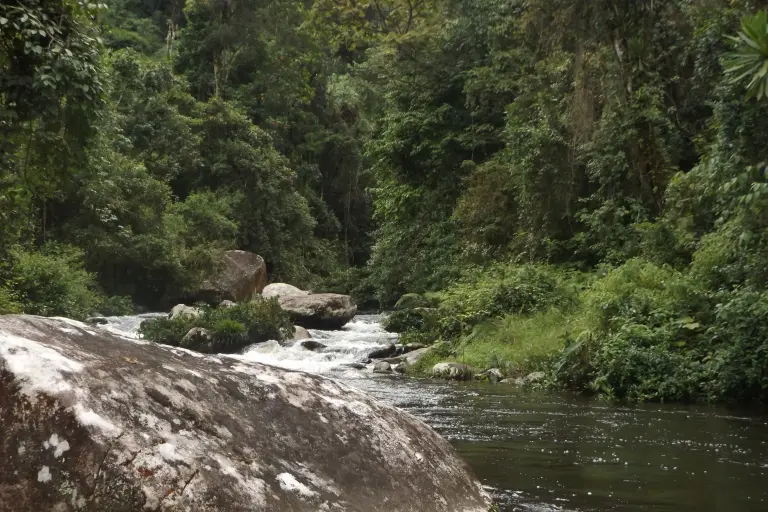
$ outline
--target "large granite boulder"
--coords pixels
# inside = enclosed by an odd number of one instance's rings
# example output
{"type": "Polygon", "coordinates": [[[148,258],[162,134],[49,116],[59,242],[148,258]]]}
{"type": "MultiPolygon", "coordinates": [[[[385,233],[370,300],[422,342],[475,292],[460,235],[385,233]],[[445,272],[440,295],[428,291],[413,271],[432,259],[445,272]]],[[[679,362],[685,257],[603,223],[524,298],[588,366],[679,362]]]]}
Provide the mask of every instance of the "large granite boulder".
{"type": "Polygon", "coordinates": [[[205,280],[195,295],[195,299],[214,304],[218,304],[225,300],[237,302],[247,301],[261,293],[267,283],[267,270],[265,262],[261,256],[246,251],[232,250],[223,252],[221,259],[221,268],[215,276],[205,280]]]}
{"type": "Polygon", "coordinates": [[[245,361],[239,356],[208,356],[180,349],[117,337],[95,327],[67,320],[25,316],[6,316],[0,320],[0,510],[59,511],[290,511],[429,512],[446,511],[485,512],[489,505],[486,493],[449,444],[423,423],[403,411],[376,402],[363,393],[332,380],[245,361]]]}
{"type": "Polygon", "coordinates": [[[357,308],[350,296],[330,293],[279,296],[278,301],[282,309],[288,312],[295,324],[311,329],[339,329],[351,320],[357,312],[357,308]]]}
{"type": "Polygon", "coordinates": [[[301,296],[306,296],[310,294],[308,292],[286,283],[271,283],[264,288],[261,293],[262,297],[267,298],[278,297],[301,296]]]}

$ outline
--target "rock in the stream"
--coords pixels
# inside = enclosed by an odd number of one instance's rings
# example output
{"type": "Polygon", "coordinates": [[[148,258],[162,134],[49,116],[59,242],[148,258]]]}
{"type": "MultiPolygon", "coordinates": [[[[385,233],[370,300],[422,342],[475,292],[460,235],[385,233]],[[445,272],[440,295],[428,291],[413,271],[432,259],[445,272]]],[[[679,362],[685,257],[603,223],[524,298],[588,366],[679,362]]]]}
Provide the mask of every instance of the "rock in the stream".
{"type": "Polygon", "coordinates": [[[394,372],[402,374],[406,372],[407,368],[407,367],[406,363],[402,362],[400,362],[400,363],[393,367],[394,372]]]}
{"type": "Polygon", "coordinates": [[[266,298],[279,297],[304,296],[310,295],[308,292],[286,283],[273,283],[266,286],[261,293],[262,297],[266,298]]]}
{"type": "Polygon", "coordinates": [[[169,319],[173,320],[177,318],[196,318],[201,316],[202,312],[197,308],[185,305],[186,304],[178,304],[172,308],[168,316],[169,319]]]}
{"type": "Polygon", "coordinates": [[[533,372],[529,374],[524,378],[525,384],[531,384],[540,382],[545,380],[546,376],[545,372],[537,371],[538,372],[533,372]]]}
{"type": "Polygon", "coordinates": [[[305,349],[313,351],[322,349],[326,348],[326,345],[317,341],[313,340],[300,341],[300,345],[305,349]]]}
{"type": "Polygon", "coordinates": [[[445,511],[486,512],[490,503],[479,482],[447,442],[416,418],[336,381],[250,362],[239,356],[207,356],[177,348],[120,338],[79,322],[28,316],[0,316],[0,511],[169,511],[221,512],[238,511],[432,512],[445,511]]]}
{"type": "Polygon", "coordinates": [[[432,350],[432,347],[426,347],[424,348],[420,348],[408,353],[404,357],[404,362],[409,366],[415,364],[432,350]]]}
{"type": "Polygon", "coordinates": [[[374,350],[368,354],[368,359],[377,359],[386,358],[391,356],[395,354],[397,350],[395,344],[390,344],[389,346],[374,350]]]}
{"type": "Polygon", "coordinates": [[[389,363],[380,361],[375,364],[373,368],[373,373],[391,373],[392,369],[390,364],[389,363]]]}
{"type": "Polygon", "coordinates": [[[366,365],[361,363],[349,363],[345,365],[344,366],[354,369],[361,370],[362,370],[366,368],[366,365]]]}
{"type": "Polygon", "coordinates": [[[188,331],[186,335],[182,339],[182,346],[187,347],[191,347],[200,352],[211,352],[211,345],[213,338],[211,333],[207,329],[200,327],[194,327],[188,331]]]}
{"type": "Polygon", "coordinates": [[[439,363],[434,366],[431,373],[433,377],[454,380],[471,380],[473,375],[473,370],[470,366],[459,363],[445,362],[443,363],[439,363]]]}
{"type": "Polygon", "coordinates": [[[104,317],[90,317],[85,319],[85,323],[96,325],[104,325],[109,323],[108,319],[104,317]]]}
{"type": "Polygon", "coordinates": [[[284,296],[278,296],[280,307],[287,312],[296,324],[308,328],[333,330],[339,329],[345,325],[355,316],[357,309],[350,296],[330,293],[284,296]]]}
{"type": "Polygon", "coordinates": [[[239,302],[246,301],[261,293],[267,283],[267,270],[265,262],[261,256],[247,251],[232,250],[223,252],[221,258],[222,268],[216,275],[204,281],[199,290],[194,294],[196,299],[213,304],[217,304],[224,300],[239,302]]]}
{"type": "Polygon", "coordinates": [[[294,334],[292,338],[293,341],[298,341],[305,340],[313,338],[308,331],[308,330],[303,327],[299,326],[294,326],[294,334]]]}
{"type": "Polygon", "coordinates": [[[492,368],[487,370],[476,375],[475,377],[482,380],[486,380],[491,383],[494,384],[501,382],[504,378],[504,376],[501,371],[497,368],[492,368]]]}

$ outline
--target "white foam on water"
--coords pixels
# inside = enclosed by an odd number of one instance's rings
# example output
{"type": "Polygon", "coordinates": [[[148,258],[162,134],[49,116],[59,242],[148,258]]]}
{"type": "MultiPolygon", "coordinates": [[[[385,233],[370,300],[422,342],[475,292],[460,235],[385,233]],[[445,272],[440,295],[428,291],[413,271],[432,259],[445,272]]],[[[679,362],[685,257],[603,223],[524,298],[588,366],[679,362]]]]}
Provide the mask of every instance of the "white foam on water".
{"type": "MultiPolygon", "coordinates": [[[[370,352],[396,342],[398,335],[384,331],[381,325],[383,315],[358,315],[342,329],[333,331],[319,330],[310,330],[311,338],[324,344],[326,348],[313,351],[302,347],[299,342],[287,347],[282,346],[276,341],[270,341],[249,346],[237,358],[293,370],[318,374],[356,372],[346,365],[365,359],[370,352]]],[[[165,313],[149,313],[140,315],[112,317],[105,317],[108,323],[99,327],[115,334],[132,339],[139,339],[138,329],[144,320],[165,316],[165,313]]]]}
{"type": "Polygon", "coordinates": [[[167,317],[168,313],[145,313],[145,314],[129,316],[118,316],[104,317],[108,323],[103,325],[98,326],[114,334],[125,337],[135,339],[140,339],[138,331],[142,322],[148,319],[162,317],[167,317]]]}
{"type": "Polygon", "coordinates": [[[275,341],[252,345],[245,349],[241,357],[247,360],[294,370],[318,374],[334,373],[348,371],[347,365],[364,359],[373,350],[396,342],[397,335],[384,331],[380,323],[382,319],[381,315],[359,315],[342,329],[337,331],[310,330],[313,339],[324,344],[326,348],[313,351],[304,348],[298,342],[289,347],[284,347],[275,341]]]}

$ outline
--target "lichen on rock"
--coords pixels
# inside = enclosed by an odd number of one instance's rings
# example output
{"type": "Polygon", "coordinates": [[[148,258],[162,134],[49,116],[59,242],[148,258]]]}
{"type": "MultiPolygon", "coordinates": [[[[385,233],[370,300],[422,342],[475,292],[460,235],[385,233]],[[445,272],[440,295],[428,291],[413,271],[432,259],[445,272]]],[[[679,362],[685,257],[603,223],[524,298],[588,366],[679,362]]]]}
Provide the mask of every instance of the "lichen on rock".
{"type": "Polygon", "coordinates": [[[133,342],[72,321],[26,316],[0,316],[0,424],[3,428],[0,449],[0,511],[37,510],[136,511],[140,510],[255,511],[486,511],[487,495],[447,442],[419,420],[336,381],[250,362],[238,356],[203,356],[180,348],[133,342]]]}

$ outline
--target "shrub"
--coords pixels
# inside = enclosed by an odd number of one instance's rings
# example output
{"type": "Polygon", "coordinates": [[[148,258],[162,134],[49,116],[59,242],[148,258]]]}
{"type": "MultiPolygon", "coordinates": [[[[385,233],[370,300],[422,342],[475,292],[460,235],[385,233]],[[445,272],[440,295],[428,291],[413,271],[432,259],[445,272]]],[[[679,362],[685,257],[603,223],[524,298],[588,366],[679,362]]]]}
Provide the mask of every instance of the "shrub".
{"type": "Polygon", "coordinates": [[[21,305],[17,301],[12,290],[4,286],[0,286],[0,314],[8,314],[17,313],[21,311],[21,305]]]}
{"type": "Polygon", "coordinates": [[[94,313],[102,302],[102,298],[95,288],[94,276],[84,269],[82,251],[71,246],[63,245],[47,245],[39,252],[13,251],[10,270],[12,287],[24,313],[48,316],[63,316],[81,319],[94,313]]]}
{"type": "MultiPolygon", "coordinates": [[[[230,308],[213,308],[201,305],[202,315],[196,318],[185,317],[172,320],[165,318],[150,319],[142,323],[139,332],[144,338],[154,342],[175,346],[180,346],[185,335],[194,327],[206,328],[212,335],[211,351],[219,353],[234,353],[251,344],[272,340],[281,340],[292,335],[293,325],[288,315],[280,308],[276,299],[267,299],[238,304],[230,308]]],[[[185,347],[194,350],[202,347],[185,345],[185,347]]]]}

